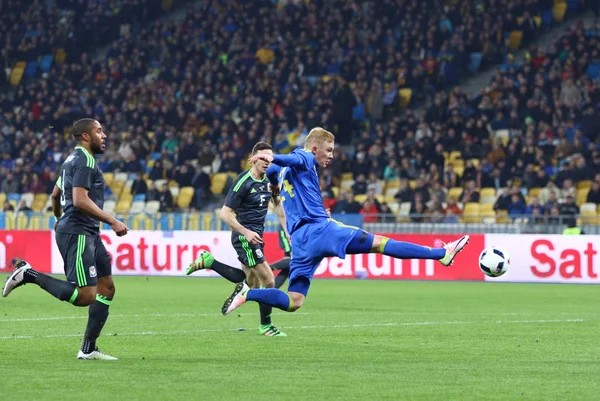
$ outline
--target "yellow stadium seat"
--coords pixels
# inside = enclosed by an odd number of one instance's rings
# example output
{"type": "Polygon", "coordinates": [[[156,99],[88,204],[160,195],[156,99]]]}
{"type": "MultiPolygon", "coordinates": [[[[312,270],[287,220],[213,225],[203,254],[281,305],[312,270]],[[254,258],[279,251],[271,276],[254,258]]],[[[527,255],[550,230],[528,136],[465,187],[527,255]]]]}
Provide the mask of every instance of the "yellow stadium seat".
{"type": "Polygon", "coordinates": [[[67,55],[64,49],[61,48],[60,50],[59,48],[55,55],[55,60],[57,64],[62,64],[64,63],[66,59],[66,55],[67,55]]]}
{"type": "Polygon", "coordinates": [[[40,215],[32,215],[29,220],[29,229],[32,230],[38,230],[47,229],[44,226],[45,219],[40,215]]]}
{"type": "Polygon", "coordinates": [[[452,189],[451,187],[448,193],[448,198],[453,198],[457,200],[458,201],[463,191],[463,189],[459,187],[453,187],[452,189]]]}
{"type": "Polygon", "coordinates": [[[580,216],[581,218],[582,224],[590,224],[597,225],[598,223],[598,216],[596,212],[597,211],[589,210],[585,210],[581,212],[580,216]]]}
{"type": "Polygon", "coordinates": [[[396,179],[397,180],[387,181],[387,182],[385,186],[385,190],[386,192],[390,190],[395,190],[396,193],[400,186],[400,181],[396,179]]]}
{"type": "Polygon", "coordinates": [[[588,188],[581,188],[583,189],[578,189],[576,193],[576,203],[579,205],[583,205],[585,202],[586,204],[588,194],[590,189],[588,188]]]}
{"type": "Polygon", "coordinates": [[[40,194],[36,194],[34,200],[36,202],[42,202],[45,204],[47,201],[49,196],[47,195],[49,194],[41,193],[40,194]]]}
{"type": "Polygon", "coordinates": [[[225,186],[227,182],[228,174],[224,173],[215,173],[211,179],[211,185],[210,189],[213,194],[217,195],[222,194],[225,186]]]}
{"type": "Polygon", "coordinates": [[[453,160],[462,158],[462,155],[460,151],[452,151],[449,156],[449,161],[452,162],[453,160]]]}
{"type": "Polygon", "coordinates": [[[132,203],[133,201],[133,194],[132,196],[130,192],[122,192],[120,196],[119,197],[119,202],[125,202],[132,203]]]}
{"type": "Polygon", "coordinates": [[[458,168],[464,170],[465,166],[465,161],[462,159],[454,159],[452,162],[452,164],[455,170],[458,168]]]}
{"type": "Polygon", "coordinates": [[[191,202],[192,198],[192,196],[183,195],[181,192],[176,202],[177,206],[180,208],[187,208],[191,202]]]}
{"type": "Polygon", "coordinates": [[[188,230],[195,231],[200,231],[200,214],[196,213],[190,213],[188,217],[188,230]]]}
{"type": "Polygon", "coordinates": [[[24,74],[24,68],[23,68],[16,67],[11,70],[9,81],[10,80],[11,85],[15,86],[19,85],[20,82],[24,74]]]}
{"type": "Polygon", "coordinates": [[[394,202],[396,201],[394,195],[390,195],[386,194],[384,198],[386,203],[388,203],[388,204],[392,202],[394,202]]]}
{"type": "Polygon", "coordinates": [[[489,212],[494,213],[493,207],[494,205],[489,203],[485,204],[481,204],[480,202],[479,206],[479,210],[480,214],[487,213],[489,212]]]}
{"type": "Polygon", "coordinates": [[[472,161],[471,162],[474,167],[478,167],[480,163],[480,160],[475,158],[470,160],[472,161]]]}
{"type": "Polygon", "coordinates": [[[4,207],[3,206],[5,201],[6,201],[7,197],[6,193],[0,193],[0,206],[4,207]]]}
{"type": "Polygon", "coordinates": [[[591,180],[583,180],[578,183],[576,188],[579,190],[580,189],[587,189],[591,188],[592,182],[591,180]]]}
{"type": "Polygon", "coordinates": [[[464,166],[455,166],[454,169],[454,171],[457,175],[462,177],[462,176],[464,172],[464,166]]]}
{"type": "Polygon", "coordinates": [[[337,199],[339,196],[339,192],[340,192],[338,187],[333,187],[331,188],[335,198],[337,199]]]}
{"type": "Polygon", "coordinates": [[[494,211],[488,211],[482,212],[480,208],[480,213],[479,215],[482,221],[482,223],[487,224],[495,224],[496,222],[496,216],[494,211]]]}
{"type": "Polygon", "coordinates": [[[478,223],[482,220],[480,220],[479,212],[480,214],[479,203],[470,202],[465,205],[465,207],[463,213],[463,222],[466,223],[478,223]]]}
{"type": "Polygon", "coordinates": [[[5,213],[5,229],[8,230],[15,229],[16,225],[15,216],[14,212],[13,212],[10,211],[5,213]]]}
{"type": "Polygon", "coordinates": [[[522,39],[523,39],[523,32],[518,30],[516,30],[510,32],[508,42],[508,48],[512,50],[517,50],[520,48],[522,39]]]}
{"type": "Polygon", "coordinates": [[[171,180],[168,182],[168,186],[169,188],[174,187],[179,187],[179,185],[175,180],[171,180]]]}
{"type": "Polygon", "coordinates": [[[104,173],[104,176],[105,184],[110,186],[114,179],[114,173],[110,172],[106,172],[108,173],[104,173]]]}
{"type": "Polygon", "coordinates": [[[542,188],[537,187],[535,188],[531,188],[528,193],[529,196],[534,197],[539,197],[541,192],[542,188]]]}
{"type": "Polygon", "coordinates": [[[488,187],[489,188],[482,188],[480,192],[480,196],[481,198],[490,197],[495,197],[496,195],[496,190],[497,189],[488,187]]]}
{"type": "Polygon", "coordinates": [[[34,212],[43,212],[45,207],[46,203],[45,201],[41,202],[37,200],[36,201],[35,200],[31,206],[31,207],[34,212]]]}
{"type": "Polygon", "coordinates": [[[118,214],[124,214],[129,212],[131,206],[131,202],[125,201],[119,201],[116,206],[115,211],[118,214]]]}
{"type": "Polygon", "coordinates": [[[414,190],[416,187],[416,180],[410,180],[409,183],[409,187],[414,190]]]}
{"type": "Polygon", "coordinates": [[[184,187],[180,188],[180,196],[187,196],[192,197],[194,194],[194,188],[192,187],[186,186],[188,187],[184,187]]]}
{"type": "Polygon", "coordinates": [[[214,220],[214,214],[210,213],[202,213],[201,216],[201,229],[205,231],[210,231],[213,229],[212,224],[214,220]]]}
{"type": "Polygon", "coordinates": [[[137,214],[139,215],[135,215],[132,219],[132,227],[130,227],[134,230],[155,230],[155,220],[151,218],[144,214],[137,214]]]}
{"type": "Polygon", "coordinates": [[[539,16],[534,16],[533,18],[535,22],[537,28],[539,28],[540,27],[542,22],[542,18],[539,16]]]}
{"type": "Polygon", "coordinates": [[[508,213],[508,212],[504,210],[500,210],[496,212],[496,222],[501,224],[505,224],[509,222],[508,213]]]}
{"type": "Polygon", "coordinates": [[[21,230],[27,230],[29,226],[29,216],[23,213],[17,213],[16,224],[16,229],[21,230]]]}
{"type": "Polygon", "coordinates": [[[354,200],[360,204],[364,203],[367,198],[367,195],[365,194],[354,195],[354,200]]]}
{"type": "Polygon", "coordinates": [[[351,173],[343,173],[342,176],[342,180],[353,180],[353,174],[351,173]]]}
{"type": "Polygon", "coordinates": [[[408,88],[403,88],[399,90],[399,95],[400,107],[409,107],[412,96],[412,89],[408,88]]]}
{"type": "Polygon", "coordinates": [[[555,21],[559,22],[563,21],[567,10],[567,4],[565,3],[555,3],[552,10],[554,19],[555,21]]]}

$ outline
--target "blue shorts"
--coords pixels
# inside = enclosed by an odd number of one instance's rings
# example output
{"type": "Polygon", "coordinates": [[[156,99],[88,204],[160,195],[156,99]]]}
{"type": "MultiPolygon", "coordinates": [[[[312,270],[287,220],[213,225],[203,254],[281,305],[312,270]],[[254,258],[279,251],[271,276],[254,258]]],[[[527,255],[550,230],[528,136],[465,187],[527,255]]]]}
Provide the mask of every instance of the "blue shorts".
{"type": "Polygon", "coordinates": [[[347,226],[334,220],[323,220],[322,222],[310,223],[304,225],[292,233],[291,237],[293,250],[292,257],[290,264],[290,271],[288,291],[301,293],[306,296],[314,274],[324,257],[329,257],[336,256],[342,259],[346,256],[348,245],[357,233],[364,233],[360,228],[352,226],[347,226]]]}

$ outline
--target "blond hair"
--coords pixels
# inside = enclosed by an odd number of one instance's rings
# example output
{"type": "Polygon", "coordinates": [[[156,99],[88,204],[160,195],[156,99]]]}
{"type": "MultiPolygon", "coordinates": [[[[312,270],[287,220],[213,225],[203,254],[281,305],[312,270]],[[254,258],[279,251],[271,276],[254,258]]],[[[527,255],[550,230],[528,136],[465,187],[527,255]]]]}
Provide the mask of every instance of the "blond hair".
{"type": "Polygon", "coordinates": [[[306,138],[305,142],[305,146],[310,143],[315,144],[319,144],[323,142],[335,142],[335,136],[330,132],[320,127],[316,127],[311,130],[306,138]]]}

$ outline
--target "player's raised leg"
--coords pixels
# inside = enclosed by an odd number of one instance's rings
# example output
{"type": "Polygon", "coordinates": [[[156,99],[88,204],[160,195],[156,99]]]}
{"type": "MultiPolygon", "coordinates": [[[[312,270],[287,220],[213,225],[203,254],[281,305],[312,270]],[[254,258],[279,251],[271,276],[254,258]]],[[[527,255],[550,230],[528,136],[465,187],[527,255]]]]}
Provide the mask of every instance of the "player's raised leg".
{"type": "Polygon", "coordinates": [[[397,241],[383,236],[377,235],[361,230],[357,230],[354,234],[346,249],[346,253],[351,254],[378,253],[400,259],[430,259],[437,260],[445,266],[451,266],[457,254],[462,251],[468,243],[470,238],[466,235],[453,242],[448,243],[444,247],[434,248],[429,247],[407,242],[397,241]]]}

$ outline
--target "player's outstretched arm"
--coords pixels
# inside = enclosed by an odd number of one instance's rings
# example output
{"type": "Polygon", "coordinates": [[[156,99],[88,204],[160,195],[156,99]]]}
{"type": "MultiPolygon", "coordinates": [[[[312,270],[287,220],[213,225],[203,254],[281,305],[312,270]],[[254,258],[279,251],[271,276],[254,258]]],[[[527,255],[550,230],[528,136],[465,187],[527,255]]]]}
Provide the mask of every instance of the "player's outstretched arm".
{"type": "Polygon", "coordinates": [[[254,244],[258,244],[263,243],[262,237],[256,233],[247,229],[238,222],[235,216],[234,210],[229,207],[224,205],[221,210],[220,215],[221,219],[233,230],[241,234],[246,238],[249,243],[254,244]]]}
{"type": "Polygon", "coordinates": [[[128,227],[113,216],[99,208],[88,196],[88,189],[84,187],[73,187],[73,204],[75,208],[88,215],[100,221],[110,225],[113,230],[118,236],[122,236],[126,235],[128,231],[128,227]]]}
{"type": "Polygon", "coordinates": [[[276,155],[262,154],[258,154],[253,156],[248,160],[252,163],[254,163],[259,160],[260,160],[280,166],[285,167],[297,167],[304,166],[305,164],[304,160],[296,154],[281,155],[277,154],[276,155]]]}

